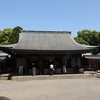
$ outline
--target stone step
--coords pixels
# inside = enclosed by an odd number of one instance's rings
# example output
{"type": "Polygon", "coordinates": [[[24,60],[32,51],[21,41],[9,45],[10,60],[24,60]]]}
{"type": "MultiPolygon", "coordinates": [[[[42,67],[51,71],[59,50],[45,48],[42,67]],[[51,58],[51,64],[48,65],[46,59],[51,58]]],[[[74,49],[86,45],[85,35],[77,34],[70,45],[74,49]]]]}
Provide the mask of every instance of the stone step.
{"type": "Polygon", "coordinates": [[[100,73],[97,73],[96,76],[96,78],[100,78],[100,73]]]}
{"type": "Polygon", "coordinates": [[[58,79],[82,79],[91,78],[95,77],[91,74],[67,74],[61,75],[63,74],[59,75],[51,75],[53,76],[49,75],[43,75],[29,76],[12,76],[11,80],[14,81],[23,81],[36,80],[45,80],[58,79]]]}
{"type": "Polygon", "coordinates": [[[8,80],[10,78],[10,74],[9,73],[7,74],[0,74],[0,80],[8,80]]]}

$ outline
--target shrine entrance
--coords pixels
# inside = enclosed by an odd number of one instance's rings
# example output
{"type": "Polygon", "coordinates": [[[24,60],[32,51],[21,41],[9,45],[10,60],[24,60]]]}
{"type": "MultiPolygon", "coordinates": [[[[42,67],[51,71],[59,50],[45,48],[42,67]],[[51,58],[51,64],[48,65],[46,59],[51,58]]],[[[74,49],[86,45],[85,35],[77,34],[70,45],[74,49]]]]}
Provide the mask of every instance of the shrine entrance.
{"type": "Polygon", "coordinates": [[[31,59],[28,61],[28,67],[29,65],[28,69],[28,71],[29,69],[28,74],[32,74],[32,66],[33,68],[32,63],[34,63],[34,67],[36,67],[36,74],[39,75],[49,75],[50,73],[50,68],[49,67],[51,63],[53,63],[55,68],[55,75],[58,71],[58,68],[59,70],[60,68],[59,73],[63,73],[61,72],[62,60],[60,56],[60,58],[56,57],[37,57],[33,58],[29,58],[31,59]]]}
{"type": "Polygon", "coordinates": [[[63,73],[62,68],[63,64],[65,64],[68,71],[68,73],[74,73],[75,65],[75,61],[74,57],[73,59],[68,55],[54,55],[50,56],[52,55],[48,56],[44,55],[45,56],[37,56],[33,57],[33,56],[29,58],[28,59],[26,66],[27,73],[24,74],[32,75],[32,68],[35,67],[36,67],[36,74],[39,75],[49,75],[50,73],[50,64],[52,63],[53,64],[55,69],[54,74],[62,74],[63,73]],[[34,66],[31,64],[34,63],[34,66]]]}

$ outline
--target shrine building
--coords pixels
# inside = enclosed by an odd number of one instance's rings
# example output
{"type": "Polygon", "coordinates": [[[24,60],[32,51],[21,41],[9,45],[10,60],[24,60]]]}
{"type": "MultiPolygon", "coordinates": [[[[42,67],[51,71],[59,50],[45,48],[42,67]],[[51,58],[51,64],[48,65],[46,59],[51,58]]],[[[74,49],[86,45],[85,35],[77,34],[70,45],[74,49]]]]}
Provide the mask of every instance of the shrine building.
{"type": "Polygon", "coordinates": [[[65,64],[67,69],[67,73],[76,73],[76,65],[77,63],[78,67],[82,67],[82,59],[81,55],[84,53],[91,52],[91,51],[96,49],[96,46],[83,45],[76,42],[72,36],[70,31],[39,31],[23,30],[20,34],[18,43],[8,45],[4,45],[0,46],[0,50],[1,50],[6,53],[12,56],[10,57],[11,61],[10,63],[9,61],[8,67],[10,67],[10,71],[9,72],[18,74],[18,70],[21,65],[23,68],[23,75],[32,75],[32,71],[33,63],[36,68],[36,74],[39,75],[48,75],[49,73],[49,66],[51,62],[54,64],[55,70],[55,74],[61,74],[62,72],[62,65],[65,64]]]}

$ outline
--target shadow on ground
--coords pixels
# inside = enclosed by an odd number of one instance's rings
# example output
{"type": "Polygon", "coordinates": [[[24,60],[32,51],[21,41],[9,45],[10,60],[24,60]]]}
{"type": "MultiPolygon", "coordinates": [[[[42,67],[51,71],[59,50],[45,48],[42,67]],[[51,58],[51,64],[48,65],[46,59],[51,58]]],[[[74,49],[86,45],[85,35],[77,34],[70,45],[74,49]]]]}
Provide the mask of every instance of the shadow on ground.
{"type": "Polygon", "coordinates": [[[8,98],[3,96],[0,96],[0,100],[12,100],[8,98]]]}

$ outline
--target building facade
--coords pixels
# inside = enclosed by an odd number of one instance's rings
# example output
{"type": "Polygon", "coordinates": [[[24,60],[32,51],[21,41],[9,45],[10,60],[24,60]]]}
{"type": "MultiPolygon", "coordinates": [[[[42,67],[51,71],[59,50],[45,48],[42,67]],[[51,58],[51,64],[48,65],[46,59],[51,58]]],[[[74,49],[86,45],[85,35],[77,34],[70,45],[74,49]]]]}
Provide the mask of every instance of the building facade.
{"type": "Polygon", "coordinates": [[[20,37],[18,43],[9,45],[6,45],[0,46],[0,50],[9,54],[10,56],[11,54],[12,61],[11,68],[11,72],[18,74],[20,74],[19,69],[23,70],[22,71],[21,75],[32,75],[32,67],[36,67],[36,74],[41,75],[49,74],[50,69],[49,67],[50,63],[53,63],[55,68],[55,74],[61,74],[62,72],[62,68],[63,64],[65,64],[67,68],[67,73],[77,73],[76,70],[77,69],[76,65],[76,63],[78,67],[82,67],[82,63],[81,54],[84,53],[91,52],[91,51],[96,49],[96,46],[94,46],[82,45],[76,42],[69,31],[39,31],[23,30],[20,35],[20,37]]]}
{"type": "Polygon", "coordinates": [[[89,70],[97,71],[95,70],[100,70],[100,53],[96,54],[98,55],[85,55],[84,58],[87,62],[87,66],[91,69],[89,70]]]}

